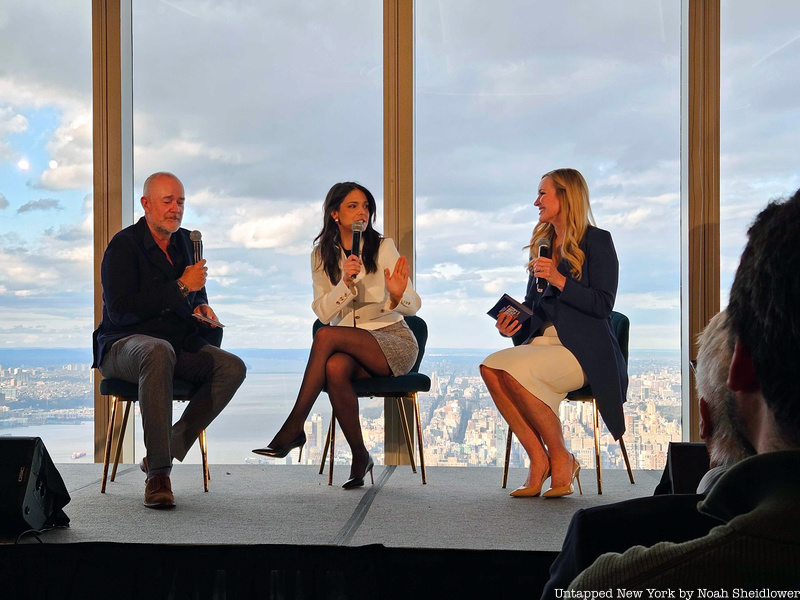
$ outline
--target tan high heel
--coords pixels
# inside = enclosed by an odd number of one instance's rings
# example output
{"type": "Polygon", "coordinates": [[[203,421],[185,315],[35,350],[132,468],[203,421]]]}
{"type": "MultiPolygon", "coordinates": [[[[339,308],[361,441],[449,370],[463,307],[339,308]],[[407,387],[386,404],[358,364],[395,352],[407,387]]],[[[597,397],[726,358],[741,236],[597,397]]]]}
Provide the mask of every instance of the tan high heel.
{"type": "Polygon", "coordinates": [[[529,498],[533,496],[538,496],[542,491],[542,487],[544,487],[544,483],[550,475],[550,467],[548,466],[538,485],[525,486],[519,487],[509,494],[509,496],[514,496],[514,498],[529,498]]]}
{"type": "Polygon", "coordinates": [[[574,489],[573,480],[577,480],[580,493],[582,495],[582,489],[579,476],[580,470],[580,466],[574,455],[572,455],[573,462],[572,475],[570,479],[569,484],[564,486],[552,487],[541,495],[545,498],[553,498],[566,496],[574,493],[574,489]]]}

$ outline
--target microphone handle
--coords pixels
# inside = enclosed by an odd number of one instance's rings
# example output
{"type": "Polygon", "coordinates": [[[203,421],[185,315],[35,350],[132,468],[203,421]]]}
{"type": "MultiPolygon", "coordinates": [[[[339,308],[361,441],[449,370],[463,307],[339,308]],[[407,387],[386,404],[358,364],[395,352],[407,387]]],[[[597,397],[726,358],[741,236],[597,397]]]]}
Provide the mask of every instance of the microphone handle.
{"type": "MultiPolygon", "coordinates": [[[[537,291],[542,293],[548,284],[548,282],[545,278],[541,277],[536,278],[537,291]]],[[[539,246],[538,251],[538,256],[539,258],[543,257],[548,258],[550,257],[550,250],[549,246],[539,246]]]]}
{"type": "Polygon", "coordinates": [[[202,241],[192,241],[193,248],[193,252],[194,264],[198,263],[202,258],[202,241]]]}
{"type": "MultiPolygon", "coordinates": [[[[360,252],[361,238],[362,232],[360,231],[354,231],[352,237],[351,252],[351,256],[360,257],[360,252]]],[[[350,278],[354,279],[358,275],[354,275],[350,278]]]]}

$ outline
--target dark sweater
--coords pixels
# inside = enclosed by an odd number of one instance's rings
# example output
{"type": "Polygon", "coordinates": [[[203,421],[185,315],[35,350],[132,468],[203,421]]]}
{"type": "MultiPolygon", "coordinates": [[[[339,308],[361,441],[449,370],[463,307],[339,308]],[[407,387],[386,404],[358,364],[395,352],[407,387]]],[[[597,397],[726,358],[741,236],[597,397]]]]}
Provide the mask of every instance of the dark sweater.
{"type": "Polygon", "coordinates": [[[712,529],[706,536],[683,543],[662,542],[649,548],[637,546],[621,554],[604,554],[572,583],[570,590],[628,589],[641,590],[649,588],[672,589],[678,598],[678,590],[701,589],[730,591],[740,588],[751,590],[800,590],[800,455],[800,449],[760,454],[746,459],[730,468],[714,486],[699,507],[700,512],[719,519],[726,523],[712,529]]]}
{"type": "Polygon", "coordinates": [[[172,345],[176,354],[182,350],[196,351],[206,343],[198,335],[198,328],[191,314],[196,306],[208,302],[205,288],[183,297],[177,283],[185,268],[192,263],[191,243],[188,230],[181,228],[171,237],[168,249],[172,265],[154,240],[144,216],[137,223],[122,230],[113,237],[105,251],[101,268],[101,278],[103,290],[103,318],[93,336],[94,368],[99,366],[108,350],[115,341],[133,334],[142,334],[166,340],[172,345]]]}

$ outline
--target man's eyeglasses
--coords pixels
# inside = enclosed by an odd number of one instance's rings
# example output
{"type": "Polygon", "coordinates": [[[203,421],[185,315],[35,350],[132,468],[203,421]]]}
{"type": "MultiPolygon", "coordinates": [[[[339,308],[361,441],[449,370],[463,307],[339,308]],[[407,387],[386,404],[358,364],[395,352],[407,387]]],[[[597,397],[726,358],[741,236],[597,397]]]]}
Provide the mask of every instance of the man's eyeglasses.
{"type": "Polygon", "coordinates": [[[696,377],[697,375],[697,361],[695,358],[694,360],[690,360],[689,364],[692,372],[693,372],[696,377]]]}

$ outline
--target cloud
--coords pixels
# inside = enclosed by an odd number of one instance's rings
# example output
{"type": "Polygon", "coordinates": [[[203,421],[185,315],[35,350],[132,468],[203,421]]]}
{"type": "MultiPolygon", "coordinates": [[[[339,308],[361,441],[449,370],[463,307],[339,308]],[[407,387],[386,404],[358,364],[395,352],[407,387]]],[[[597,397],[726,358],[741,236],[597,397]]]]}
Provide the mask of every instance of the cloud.
{"type": "Polygon", "coordinates": [[[47,149],[51,157],[57,162],[58,166],[44,171],[36,187],[52,190],[91,188],[93,181],[93,150],[92,145],[93,125],[90,107],[83,107],[62,115],[60,124],[47,144],[47,149]]]}
{"type": "Polygon", "coordinates": [[[456,247],[456,252],[460,254],[473,254],[481,252],[485,252],[489,246],[486,242],[483,242],[475,244],[461,244],[456,247]]]}
{"type": "Polygon", "coordinates": [[[477,211],[453,209],[434,209],[423,212],[417,216],[416,225],[418,229],[432,229],[439,228],[444,226],[480,222],[482,215],[477,211]]]}
{"type": "Polygon", "coordinates": [[[1,193],[0,194],[0,210],[6,209],[9,205],[9,203],[5,196],[1,193]]]}
{"type": "Polygon", "coordinates": [[[628,229],[633,229],[640,225],[648,219],[652,217],[653,211],[651,207],[638,207],[629,212],[606,215],[603,222],[603,226],[609,228],[618,227],[628,229]]]}
{"type": "MultiPolygon", "coordinates": [[[[318,207],[307,206],[294,209],[284,214],[278,213],[260,218],[255,218],[241,210],[237,213],[241,221],[231,227],[229,234],[231,242],[245,248],[271,248],[281,252],[287,252],[291,253],[293,245],[298,243],[306,236],[302,235],[305,231],[310,230],[319,225],[320,217],[318,207]]],[[[310,253],[310,246],[306,242],[303,253],[310,253]]]]}
{"type": "Polygon", "coordinates": [[[21,206],[17,211],[18,214],[34,211],[63,210],[58,199],[42,199],[34,201],[30,201],[21,206]]]}
{"type": "Polygon", "coordinates": [[[11,145],[2,138],[9,134],[17,134],[26,131],[28,127],[28,120],[22,115],[17,113],[13,107],[0,107],[0,160],[10,160],[15,157],[17,153],[15,153],[11,145]]]}
{"type": "Polygon", "coordinates": [[[17,113],[13,107],[7,107],[3,108],[0,108],[0,137],[9,134],[16,134],[24,132],[28,129],[29,124],[27,119],[24,115],[17,113]]]}
{"type": "Polygon", "coordinates": [[[273,267],[260,268],[248,263],[241,261],[230,262],[222,260],[214,260],[210,263],[209,270],[209,280],[214,281],[224,288],[240,285],[240,279],[247,278],[251,281],[261,281],[271,272],[277,270],[273,267]]]}
{"type": "Polygon", "coordinates": [[[673,293],[669,292],[665,293],[654,292],[634,293],[621,293],[616,296],[616,305],[628,309],[653,310],[676,310],[680,308],[680,299],[678,289],[673,293]]]}

